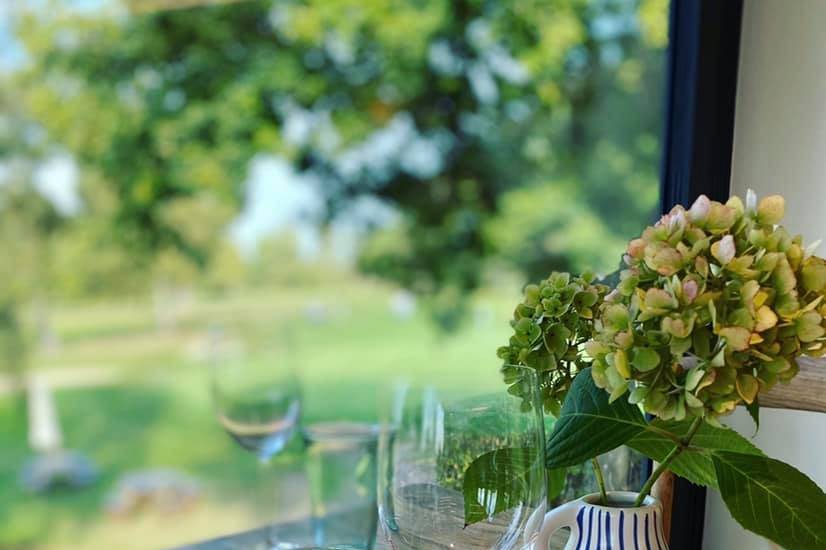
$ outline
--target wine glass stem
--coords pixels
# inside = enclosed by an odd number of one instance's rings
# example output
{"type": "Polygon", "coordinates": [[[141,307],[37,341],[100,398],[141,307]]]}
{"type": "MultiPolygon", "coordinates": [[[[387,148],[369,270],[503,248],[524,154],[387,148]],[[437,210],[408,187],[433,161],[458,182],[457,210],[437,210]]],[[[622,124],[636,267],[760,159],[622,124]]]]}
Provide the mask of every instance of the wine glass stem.
{"type": "Polygon", "coordinates": [[[260,456],[257,461],[258,467],[258,478],[256,483],[258,491],[258,505],[263,506],[266,513],[266,541],[270,548],[277,548],[278,538],[272,513],[275,506],[272,487],[271,464],[270,457],[260,456]]]}

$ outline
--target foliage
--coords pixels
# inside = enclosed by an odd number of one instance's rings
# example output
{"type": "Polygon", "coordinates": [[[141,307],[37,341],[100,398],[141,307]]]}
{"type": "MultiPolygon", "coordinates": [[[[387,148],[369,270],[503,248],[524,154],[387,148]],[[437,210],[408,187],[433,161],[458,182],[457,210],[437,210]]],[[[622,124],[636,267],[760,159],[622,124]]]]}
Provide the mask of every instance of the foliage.
{"type": "Polygon", "coordinates": [[[464,472],[463,492],[465,505],[464,514],[466,526],[488,518],[499,512],[509,509],[524,502],[526,490],[532,487],[532,482],[536,482],[537,472],[541,472],[543,467],[536,449],[528,447],[512,447],[491,451],[478,457],[464,472]],[[504,486],[509,488],[504,491],[500,490],[504,486]]]}
{"type": "Polygon", "coordinates": [[[29,166],[9,167],[5,178],[0,177],[0,275],[0,365],[0,371],[15,376],[21,375],[27,363],[27,338],[21,318],[21,305],[40,298],[51,276],[50,254],[55,236],[62,223],[61,217],[50,203],[36,192],[30,181],[29,166]]]}
{"type": "MultiPolygon", "coordinates": [[[[601,216],[594,206],[600,202],[585,199],[582,189],[591,185],[566,181],[554,181],[513,190],[502,197],[498,214],[486,224],[485,233],[487,239],[502,258],[519,267],[528,280],[541,280],[551,271],[583,272],[590,270],[601,273],[615,271],[625,243],[614,226],[616,217],[626,218],[626,216],[601,216]]],[[[648,212],[642,211],[637,219],[649,219],[648,212]]]]}
{"type": "Polygon", "coordinates": [[[609,451],[625,443],[645,429],[646,423],[639,409],[627,403],[612,406],[609,402],[607,394],[595,386],[589,378],[590,373],[589,369],[584,369],[581,376],[576,377],[569,393],[572,397],[566,399],[558,420],[547,442],[548,451],[546,462],[549,468],[556,468],[572,466],[609,451]]]}
{"type": "Polygon", "coordinates": [[[580,347],[591,335],[595,307],[602,299],[607,291],[607,286],[592,283],[592,276],[571,278],[569,274],[555,272],[538,284],[531,284],[525,288],[523,301],[516,307],[510,324],[514,332],[507,345],[499,348],[496,355],[504,361],[502,370],[505,380],[510,386],[509,393],[523,398],[529,406],[531,390],[524,391],[520,369],[512,367],[519,365],[531,367],[538,372],[544,409],[556,416],[576,375],[585,364],[580,352],[580,347]]]}
{"type": "MultiPolygon", "coordinates": [[[[702,419],[696,418],[691,421],[645,421],[635,406],[636,415],[626,418],[626,409],[632,406],[623,399],[608,403],[605,392],[598,388],[586,369],[576,380],[566,400],[566,406],[548,441],[547,465],[555,466],[578,462],[625,443],[660,463],[659,472],[669,467],[678,475],[684,475],[693,482],[719,489],[724,501],[735,518],[746,528],[789,548],[820,548],[826,540],[821,523],[815,511],[826,505],[826,494],[804,475],[788,465],[769,458],[734,431],[702,424],[702,419]],[[609,446],[605,440],[608,433],[612,434],[609,446]],[[595,398],[594,392],[601,394],[602,398],[595,398]],[[627,425],[633,428],[620,429],[627,425]]],[[[646,495],[657,476],[652,475],[639,495],[646,495]]]]}
{"type": "MultiPolygon", "coordinates": [[[[745,454],[763,454],[754,444],[731,429],[712,426],[706,423],[701,425],[691,440],[691,445],[670,463],[669,468],[673,473],[698,485],[717,488],[717,482],[711,452],[727,451],[745,454]]],[[[686,437],[691,425],[689,421],[664,421],[656,419],[646,425],[646,430],[627,441],[627,445],[658,462],[664,461],[674,446],[675,441],[686,437]]]]}
{"type": "MultiPolygon", "coordinates": [[[[225,46],[231,28],[254,28],[262,7],[253,3],[232,9],[198,10],[122,18],[105,13],[93,16],[58,8],[47,15],[36,9],[23,15],[16,31],[34,62],[17,75],[26,112],[45,129],[51,142],[56,142],[72,154],[84,174],[94,175],[118,196],[113,209],[99,213],[108,217],[117,238],[137,252],[151,253],[166,247],[179,248],[196,262],[204,262],[207,252],[202,241],[190,240],[169,210],[179,201],[237,202],[237,184],[243,180],[250,139],[256,128],[256,104],[249,95],[255,89],[244,85],[256,52],[214,71],[219,59],[234,55],[225,46]],[[247,110],[251,116],[238,117],[236,113],[247,110]],[[54,36],[67,37],[57,46],[54,36]]],[[[261,36],[254,33],[233,33],[240,42],[251,41],[261,36]]],[[[221,230],[205,223],[200,230],[221,230]]]]}
{"type": "MultiPolygon", "coordinates": [[[[71,154],[79,165],[83,190],[103,186],[117,199],[110,207],[89,206],[88,217],[104,220],[109,231],[94,240],[122,244],[144,268],[161,256],[160,277],[187,278],[185,269],[201,269],[219,252],[225,212],[208,211],[209,223],[196,224],[205,205],[238,210],[250,159],[259,153],[279,155],[310,179],[328,208],[313,223],[328,221],[365,195],[377,197],[401,212],[405,222],[393,230],[402,234],[407,245],[398,249],[371,247],[360,267],[427,296],[445,326],[456,326],[465,315],[461,305],[468,291],[479,285],[489,257],[496,255],[532,276],[553,269],[572,269],[622,250],[619,241],[609,250],[594,245],[604,236],[630,231],[655,208],[660,110],[647,108],[660,97],[667,6],[661,2],[530,1],[518,5],[465,1],[277,2],[260,0],[162,11],[131,1],[122,12],[75,10],[59,6],[21,8],[13,27],[29,58],[7,82],[29,126],[36,129],[45,147],[57,146],[71,154]],[[580,226],[587,220],[595,235],[586,246],[563,229],[539,254],[523,255],[501,238],[499,227],[535,238],[546,231],[546,219],[524,220],[514,193],[526,185],[568,199],[576,194],[579,217],[565,211],[566,200],[540,199],[562,219],[580,226]],[[610,215],[619,198],[628,215],[610,215]]],[[[90,285],[76,279],[72,293],[90,285]]]]}
{"type": "Polygon", "coordinates": [[[826,495],[811,479],[785,463],[759,455],[724,452],[714,452],[713,458],[722,497],[733,517],[746,528],[788,548],[811,550],[823,548],[826,543],[826,524],[822,519],[823,506],[826,501],[826,495]]]}
{"type": "Polygon", "coordinates": [[[826,352],[826,302],[826,262],[803,248],[801,236],[792,237],[779,223],[784,215],[784,199],[773,195],[758,202],[752,193],[745,204],[734,196],[725,205],[701,196],[688,211],[678,206],[629,244],[625,260],[629,268],[622,272],[619,287],[606,298],[595,326],[595,337],[586,347],[593,360],[593,375],[598,385],[607,388],[615,399],[630,389],[630,402],[641,404],[645,411],[664,420],[706,416],[711,421],[734,410],[738,404],[756,402],[759,393],[769,391],[777,381],[789,381],[797,372],[796,356],[803,354],[818,356],[826,352]]]}
{"type": "MultiPolygon", "coordinates": [[[[595,294],[597,300],[586,309],[572,310],[570,322],[581,331],[575,337],[590,339],[584,346],[567,346],[571,331],[564,331],[561,346],[578,367],[591,363],[566,381],[563,406],[547,443],[546,464],[550,469],[574,465],[626,444],[659,463],[639,492],[635,505],[640,505],[666,468],[695,483],[718,488],[733,517],[745,527],[787,548],[822,548],[826,542],[826,531],[816,512],[826,507],[826,494],[806,476],[788,465],[770,458],[734,431],[719,425],[718,418],[744,403],[757,421],[758,393],[768,391],[777,382],[789,382],[798,372],[796,360],[801,354],[826,355],[826,260],[811,255],[816,245],[804,250],[801,236],[792,237],[779,223],[784,215],[784,199],[777,195],[759,200],[750,190],[745,203],[733,196],[725,205],[701,196],[688,211],[679,205],[629,243],[624,261],[628,266],[613,291],[595,294]],[[629,399],[619,399],[630,389],[629,399]]],[[[570,275],[555,273],[540,286],[530,284],[512,322],[516,334],[508,347],[498,349],[498,355],[506,360],[505,381],[510,384],[507,362],[516,361],[542,369],[548,367],[535,356],[545,332],[546,305],[540,302],[544,288],[549,297],[568,286],[570,275]]],[[[525,390],[519,382],[507,390],[519,396],[525,390]]],[[[468,469],[485,467],[475,461],[468,469]]]]}

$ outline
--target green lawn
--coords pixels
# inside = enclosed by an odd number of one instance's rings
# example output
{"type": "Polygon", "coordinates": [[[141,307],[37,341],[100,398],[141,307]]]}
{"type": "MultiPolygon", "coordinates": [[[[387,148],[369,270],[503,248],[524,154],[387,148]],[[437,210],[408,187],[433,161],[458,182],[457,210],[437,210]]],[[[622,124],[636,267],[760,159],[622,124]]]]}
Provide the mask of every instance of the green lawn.
{"type": "Polygon", "coordinates": [[[475,302],[479,312],[458,335],[440,338],[421,311],[409,320],[398,320],[388,308],[392,290],[367,281],[348,279],[326,288],[263,290],[219,298],[195,297],[182,313],[175,330],[157,331],[151,303],[135,302],[64,305],[54,310],[53,322],[61,342],[59,351],[35,356],[33,368],[54,371],[94,367],[118,374],[118,384],[60,390],[56,395],[66,447],[87,453],[102,470],[99,482],[88,490],[39,496],[26,495],[17,484],[18,471],[28,455],[25,416],[10,396],[0,397],[0,549],[113,548],[162,548],[245,528],[274,517],[285,519],[306,513],[299,445],[295,443],[272,463],[269,472],[261,472],[253,457],[238,449],[217,426],[212,414],[206,369],[197,356],[209,326],[215,323],[238,328],[263,340],[286,323],[294,331],[296,354],[311,413],[320,403],[346,416],[369,414],[376,391],[403,377],[414,383],[431,382],[470,393],[502,390],[495,351],[508,333],[509,306],[516,296],[482,295],[475,302]],[[127,517],[109,517],[103,509],[105,495],[124,472],[146,468],[173,468],[199,479],[205,496],[194,508],[172,516],[151,510],[127,517]],[[310,304],[325,304],[328,319],[319,323],[310,322],[304,312],[310,304]]]}

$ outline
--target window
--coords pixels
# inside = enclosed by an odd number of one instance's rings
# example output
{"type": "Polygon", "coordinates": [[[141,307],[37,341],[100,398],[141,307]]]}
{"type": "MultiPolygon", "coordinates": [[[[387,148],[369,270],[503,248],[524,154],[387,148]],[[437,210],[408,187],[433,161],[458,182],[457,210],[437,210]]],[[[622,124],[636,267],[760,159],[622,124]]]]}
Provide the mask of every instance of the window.
{"type": "Polygon", "coordinates": [[[280,502],[266,507],[249,494],[261,481],[253,466],[216,427],[202,365],[211,327],[221,325],[264,339],[287,324],[293,332],[304,385],[315,395],[345,397],[365,378],[390,380],[401,372],[450,377],[458,385],[501,391],[495,348],[508,334],[507,320],[522,284],[557,269],[609,273],[616,268],[625,243],[657,214],[668,4],[666,0],[427,1],[266,1],[62,0],[0,8],[0,246],[4,259],[0,281],[0,415],[3,420],[0,496],[0,546],[110,548],[169,546],[250,527],[279,514],[301,513],[300,467],[287,451],[272,474],[280,502]],[[26,493],[26,466],[32,464],[32,433],[49,420],[27,422],[26,407],[54,396],[61,439],[48,445],[75,450],[98,471],[95,481],[84,489],[26,493]],[[131,474],[163,470],[195,483],[197,498],[180,503],[173,522],[151,499],[121,502],[122,484],[131,474]]]}

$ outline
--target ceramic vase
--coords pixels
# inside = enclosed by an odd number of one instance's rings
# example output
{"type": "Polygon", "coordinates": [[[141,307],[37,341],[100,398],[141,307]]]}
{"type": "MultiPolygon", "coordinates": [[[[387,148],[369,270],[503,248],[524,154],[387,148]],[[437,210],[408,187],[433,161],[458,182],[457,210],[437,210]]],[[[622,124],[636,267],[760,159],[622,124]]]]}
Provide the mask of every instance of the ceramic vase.
{"type": "Polygon", "coordinates": [[[564,550],[669,550],[662,527],[662,506],[658,500],[650,496],[646,497],[642,505],[635,508],[633,504],[638,494],[630,492],[608,492],[608,506],[601,505],[600,494],[591,494],[553,509],[546,514],[538,536],[534,543],[533,550],[547,550],[551,536],[561,528],[568,527],[572,531],[564,550]]]}

